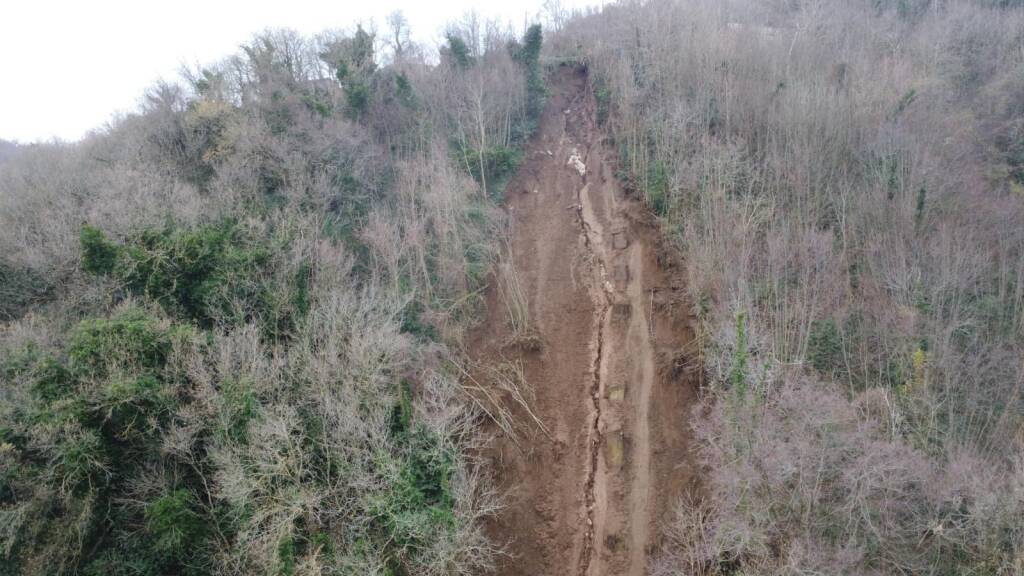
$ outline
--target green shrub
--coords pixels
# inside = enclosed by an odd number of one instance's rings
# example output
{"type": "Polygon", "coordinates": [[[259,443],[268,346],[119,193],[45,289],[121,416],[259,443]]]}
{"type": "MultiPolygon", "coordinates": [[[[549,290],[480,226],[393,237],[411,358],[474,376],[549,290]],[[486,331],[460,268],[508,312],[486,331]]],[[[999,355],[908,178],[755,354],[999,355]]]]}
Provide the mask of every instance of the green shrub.
{"type": "MultiPolygon", "coordinates": [[[[403,469],[403,474],[420,495],[425,503],[450,508],[453,503],[450,487],[450,482],[454,469],[454,456],[450,450],[442,445],[439,438],[422,426],[416,426],[408,435],[407,464],[403,469]]],[[[410,405],[406,410],[412,410],[410,405]]]]}
{"type": "Polygon", "coordinates": [[[144,556],[128,553],[121,550],[113,549],[103,551],[98,557],[89,562],[82,572],[83,576],[157,576],[161,574],[158,564],[150,558],[144,556]]]}
{"type": "Polygon", "coordinates": [[[494,259],[493,254],[492,247],[485,243],[473,243],[466,245],[464,252],[466,269],[465,277],[466,275],[467,284],[471,289],[480,287],[485,283],[494,259]]]}
{"type": "Polygon", "coordinates": [[[1004,139],[1002,143],[1009,168],[1009,173],[1012,183],[1019,186],[1024,184],[1024,121],[1018,121],[1014,129],[1011,130],[1011,135],[1004,139]]]}
{"type": "MultiPolygon", "coordinates": [[[[13,554],[34,560],[47,554],[59,554],[68,562],[61,573],[106,574],[192,574],[205,563],[197,560],[207,549],[202,541],[208,519],[201,514],[193,491],[184,488],[168,493],[140,508],[132,486],[139,473],[159,462],[161,434],[188,396],[170,387],[174,381],[166,366],[174,341],[191,336],[191,328],[167,322],[139,308],[130,307],[108,318],[85,319],[72,330],[66,349],[67,363],[62,363],[57,355],[39,353],[33,344],[4,360],[0,369],[30,390],[32,402],[21,410],[3,413],[4,442],[10,442],[6,458],[16,467],[17,477],[1,480],[6,484],[36,480],[42,485],[37,492],[23,488],[13,493],[21,506],[31,497],[33,507],[44,514],[33,520],[39,532],[24,539],[24,546],[13,554]]],[[[186,483],[194,479],[187,472],[177,479],[186,483]]]]}
{"type": "Polygon", "coordinates": [[[114,380],[109,383],[103,392],[100,401],[100,406],[105,416],[106,426],[117,437],[123,440],[138,439],[152,431],[152,427],[173,410],[173,400],[167,396],[161,381],[149,373],[137,376],[114,380]]]}
{"type": "Polygon", "coordinates": [[[90,319],[82,321],[72,332],[69,348],[69,354],[72,370],[86,376],[102,378],[110,374],[113,367],[130,368],[146,371],[155,371],[163,366],[170,351],[174,335],[181,332],[180,328],[172,330],[139,308],[131,308],[109,319],[90,319]]]}
{"type": "Polygon", "coordinates": [[[59,486],[63,491],[72,492],[94,489],[105,485],[111,473],[110,463],[103,440],[96,431],[87,429],[76,431],[62,438],[56,447],[54,457],[54,470],[59,486]]]}
{"type": "Polygon", "coordinates": [[[653,211],[660,216],[667,216],[669,209],[669,193],[668,172],[663,162],[659,161],[650,162],[646,182],[646,188],[647,200],[653,211]]]}
{"type": "Polygon", "coordinates": [[[47,355],[38,360],[34,368],[31,392],[36,398],[45,401],[52,401],[68,397],[74,391],[75,379],[69,370],[57,360],[47,355]]]}
{"type": "Polygon", "coordinates": [[[192,320],[204,327],[211,327],[218,319],[240,324],[258,318],[269,338],[275,339],[289,335],[299,320],[309,309],[309,284],[313,268],[307,263],[301,264],[291,278],[287,278],[284,292],[272,280],[280,262],[274,257],[285,254],[286,242],[279,243],[272,238],[257,238],[229,218],[212,224],[189,228],[169,224],[161,229],[147,230],[128,238],[124,246],[114,246],[96,229],[83,228],[83,267],[90,272],[114,277],[133,293],[150,297],[170,314],[192,320]]]}
{"type": "Polygon", "coordinates": [[[333,542],[328,534],[324,532],[318,532],[311,537],[309,544],[311,548],[323,558],[325,564],[333,564],[335,559],[335,547],[333,542]]]}
{"type": "Polygon", "coordinates": [[[418,301],[412,301],[402,310],[400,330],[404,333],[408,333],[428,340],[439,341],[440,337],[435,327],[427,322],[423,321],[422,316],[425,310],[424,306],[418,301]]]}
{"type": "Polygon", "coordinates": [[[222,383],[220,392],[221,404],[220,408],[221,420],[225,427],[217,431],[231,441],[243,443],[247,440],[249,423],[257,416],[259,408],[259,399],[249,383],[245,379],[229,378],[222,383]]]}
{"type": "Polygon", "coordinates": [[[914,218],[915,224],[915,228],[918,232],[921,230],[925,214],[927,191],[926,187],[920,186],[918,190],[915,207],[915,214],[914,218]]]}
{"type": "Polygon", "coordinates": [[[310,288],[312,280],[313,270],[312,265],[308,262],[303,262],[298,267],[292,280],[292,288],[289,292],[290,302],[291,308],[298,317],[305,317],[308,313],[311,305],[310,296],[310,288]]]}
{"type": "Polygon", "coordinates": [[[378,453],[377,466],[387,479],[389,488],[373,497],[369,504],[369,511],[384,545],[389,562],[395,569],[415,559],[418,553],[437,537],[437,533],[451,530],[455,523],[453,508],[454,498],[451,493],[451,478],[455,468],[455,458],[451,450],[443,445],[437,436],[422,426],[412,425],[412,428],[395,436],[400,452],[396,455],[378,453]]]}
{"type": "Polygon", "coordinates": [[[59,399],[49,402],[41,402],[29,409],[20,425],[25,426],[38,426],[46,428],[59,429],[64,427],[75,428],[89,425],[92,420],[89,415],[89,406],[79,395],[73,395],[66,398],[59,399]]]}
{"type": "Polygon", "coordinates": [[[304,94],[302,98],[308,109],[313,112],[324,118],[330,117],[333,113],[333,105],[327,94],[318,91],[313,93],[304,94]]]}
{"type": "Polygon", "coordinates": [[[526,101],[527,117],[537,120],[543,111],[545,97],[547,93],[539,62],[543,39],[541,24],[534,24],[529,27],[524,35],[522,45],[516,55],[525,68],[526,82],[526,101]]]}
{"type": "Polygon", "coordinates": [[[35,343],[30,342],[26,345],[17,349],[9,350],[5,350],[6,353],[0,357],[0,377],[9,384],[31,377],[32,371],[44,356],[39,351],[35,343]]]}
{"type": "Polygon", "coordinates": [[[395,405],[392,412],[391,432],[393,436],[401,438],[411,430],[412,420],[412,401],[411,386],[409,382],[403,379],[399,382],[398,389],[399,387],[398,401],[395,405]]]}
{"type": "Polygon", "coordinates": [[[597,121],[602,126],[606,124],[609,117],[611,106],[611,91],[605,87],[601,87],[599,88],[595,88],[596,112],[597,121]]]}
{"type": "Polygon", "coordinates": [[[82,248],[82,267],[87,273],[107,275],[112,273],[121,253],[121,248],[109,241],[101,230],[92,226],[84,225],[80,233],[80,241],[82,248]]]}
{"type": "Polygon", "coordinates": [[[260,267],[268,263],[267,250],[261,246],[247,246],[248,240],[232,221],[223,221],[216,224],[190,229],[168,226],[161,230],[146,230],[131,240],[128,250],[129,260],[116,274],[135,291],[149,295],[171,312],[200,321],[209,321],[214,309],[224,307],[223,299],[233,296],[252,297],[253,279],[260,267]]]}
{"type": "Polygon", "coordinates": [[[732,363],[729,374],[729,383],[738,398],[745,399],[747,390],[747,367],[749,354],[748,349],[746,329],[746,314],[741,312],[736,315],[735,320],[735,329],[736,333],[735,348],[733,352],[732,363]]]}
{"type": "Polygon", "coordinates": [[[189,489],[177,489],[148,504],[144,510],[145,527],[154,550],[168,559],[182,559],[188,556],[205,533],[205,524],[201,515],[195,511],[197,504],[195,496],[189,489]]]}
{"type": "Polygon", "coordinates": [[[31,306],[49,300],[53,296],[54,284],[52,280],[33,268],[13,264],[0,257],[0,322],[19,318],[25,314],[31,306]]]}
{"type": "Polygon", "coordinates": [[[491,147],[483,150],[483,173],[481,173],[480,150],[467,145],[457,147],[457,159],[460,165],[467,167],[470,174],[477,182],[482,182],[482,177],[486,176],[490,190],[500,194],[502,187],[493,183],[500,182],[513,174],[522,158],[522,151],[515,148],[501,146],[491,147]]]}
{"type": "Polygon", "coordinates": [[[370,99],[370,88],[366,83],[359,81],[351,81],[346,83],[344,91],[350,117],[357,119],[365,114],[368,108],[370,99]]]}
{"type": "Polygon", "coordinates": [[[291,536],[283,538],[278,544],[277,549],[278,568],[277,573],[281,576],[290,576],[295,573],[296,555],[296,544],[295,539],[291,536]]]}
{"type": "Polygon", "coordinates": [[[400,72],[395,77],[395,94],[399,102],[408,108],[417,108],[417,103],[416,95],[408,78],[405,74],[400,72]]]}
{"type": "Polygon", "coordinates": [[[833,376],[843,370],[845,366],[841,337],[835,319],[829,318],[825,320],[817,320],[812,322],[809,335],[807,356],[810,363],[817,371],[833,376]]]}
{"type": "Polygon", "coordinates": [[[468,45],[458,35],[449,32],[445,37],[447,44],[442,50],[442,56],[447,56],[454,65],[461,69],[466,69],[474,63],[468,45]]]}

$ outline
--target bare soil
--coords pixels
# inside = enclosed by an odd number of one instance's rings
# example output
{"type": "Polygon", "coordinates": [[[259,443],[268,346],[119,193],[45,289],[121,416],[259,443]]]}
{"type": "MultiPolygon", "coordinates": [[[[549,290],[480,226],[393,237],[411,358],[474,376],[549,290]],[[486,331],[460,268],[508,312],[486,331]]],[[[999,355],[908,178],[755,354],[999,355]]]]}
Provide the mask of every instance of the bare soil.
{"type": "MultiPolygon", "coordinates": [[[[529,307],[529,319],[540,345],[526,345],[512,333],[500,289],[489,290],[487,320],[469,335],[468,352],[478,366],[518,363],[533,393],[529,406],[546,430],[534,424],[528,411],[509,402],[523,431],[513,438],[498,431],[484,456],[492,462],[508,505],[488,528],[492,536],[509,549],[497,572],[503,575],[642,575],[658,545],[658,531],[681,494],[694,488],[698,472],[691,451],[690,415],[695,396],[696,374],[688,368],[694,334],[677,255],[662,245],[654,217],[615,179],[613,154],[596,123],[593,93],[584,69],[562,66],[549,81],[551,93],[537,133],[527,147],[526,158],[506,190],[506,208],[510,217],[512,259],[529,307]]],[[[478,369],[476,375],[483,386],[489,386],[485,372],[478,369]]]]}

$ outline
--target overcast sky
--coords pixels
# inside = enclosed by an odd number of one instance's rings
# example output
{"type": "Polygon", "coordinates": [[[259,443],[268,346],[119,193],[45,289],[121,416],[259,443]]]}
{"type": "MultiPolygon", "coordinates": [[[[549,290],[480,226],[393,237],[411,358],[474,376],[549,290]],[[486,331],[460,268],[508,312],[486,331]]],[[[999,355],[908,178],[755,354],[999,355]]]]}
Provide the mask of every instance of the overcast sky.
{"type": "MultiPolygon", "coordinates": [[[[309,35],[331,28],[351,28],[356,22],[374,20],[382,29],[386,15],[400,9],[409,21],[414,40],[434,45],[445,23],[475,8],[482,16],[507,18],[520,26],[526,16],[539,13],[544,0],[505,0],[498,2],[463,0],[325,0],[182,0],[155,2],[148,0],[9,0],[0,10],[0,139],[28,142],[58,138],[72,141],[108,121],[115,112],[133,109],[145,89],[158,79],[176,79],[182,64],[211,63],[233,53],[255,33],[270,27],[287,27],[309,35]]],[[[603,0],[561,0],[565,8],[604,4],[603,0]]]]}

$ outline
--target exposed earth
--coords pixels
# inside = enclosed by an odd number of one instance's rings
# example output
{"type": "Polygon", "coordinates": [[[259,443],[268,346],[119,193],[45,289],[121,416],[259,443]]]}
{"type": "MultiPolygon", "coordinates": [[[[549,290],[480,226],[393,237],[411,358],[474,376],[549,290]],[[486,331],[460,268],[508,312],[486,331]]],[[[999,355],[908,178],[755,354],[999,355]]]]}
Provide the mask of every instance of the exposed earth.
{"type": "Polygon", "coordinates": [[[511,231],[506,271],[510,270],[528,312],[528,331],[509,321],[508,282],[495,281],[487,294],[488,316],[467,341],[475,380],[512,409],[518,432],[513,436],[495,425],[495,438],[484,455],[491,460],[508,505],[488,528],[493,537],[508,548],[497,573],[504,575],[644,575],[650,554],[658,548],[657,535],[679,497],[695,486],[697,474],[688,422],[695,399],[697,377],[686,351],[693,349],[693,321],[683,285],[683,271],[677,253],[662,245],[654,216],[614,178],[614,154],[596,121],[596,103],[585,70],[562,66],[550,80],[551,93],[536,134],[527,147],[526,156],[505,193],[511,231]],[[516,366],[525,380],[526,404],[517,403],[488,376],[494,366],[516,366]]]}

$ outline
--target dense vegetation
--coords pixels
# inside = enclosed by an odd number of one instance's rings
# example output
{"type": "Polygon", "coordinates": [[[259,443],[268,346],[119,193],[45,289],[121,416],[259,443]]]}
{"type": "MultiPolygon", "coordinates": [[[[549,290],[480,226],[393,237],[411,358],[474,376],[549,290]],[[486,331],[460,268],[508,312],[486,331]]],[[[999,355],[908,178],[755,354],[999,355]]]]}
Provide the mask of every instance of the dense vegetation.
{"type": "Polygon", "coordinates": [[[0,166],[0,422],[0,574],[156,575],[161,574],[466,574],[488,569],[498,549],[482,537],[481,521],[497,507],[484,472],[470,455],[480,417],[460,390],[450,348],[472,317],[502,229],[487,188],[514,169],[519,148],[532,129],[544,95],[539,66],[541,28],[533,25],[520,40],[508,30],[472,17],[450,27],[439,64],[410,40],[405,21],[398,13],[389,19],[386,41],[361,27],[306,39],[287,31],[266,31],[221,63],[185,72],[182,83],[155,85],[139,109],[77,143],[19,146],[0,166]]]}
{"type": "Polygon", "coordinates": [[[182,83],[155,85],[138,111],[75,143],[0,147],[0,574],[470,574],[491,569],[497,549],[482,534],[481,521],[497,508],[485,471],[472,457],[480,417],[459,387],[454,349],[474,312],[502,230],[492,203],[515,168],[544,100],[543,59],[580,62],[590,70],[600,121],[620,152],[620,177],[658,213],[665,233],[685,256],[699,335],[694,357],[705,377],[701,404],[692,416],[706,477],[681,503],[652,571],[657,574],[1020,574],[1024,567],[1024,6],[1010,0],[654,0],[616,4],[571,17],[549,2],[550,35],[534,25],[519,35],[471,16],[449,28],[437,55],[409,41],[405,20],[396,14],[380,37],[362,28],[305,39],[286,31],[264,32],[224,62],[185,72],[182,83]]]}
{"type": "Polygon", "coordinates": [[[621,151],[621,176],[645,197],[687,259],[694,308],[701,324],[699,355],[706,375],[704,405],[694,414],[708,475],[702,492],[683,502],[658,574],[1017,574],[1024,571],[1024,363],[1024,13],[1019,2],[899,0],[801,2],[684,0],[625,3],[568,22],[554,43],[590,64],[602,120],[621,151]]]}

